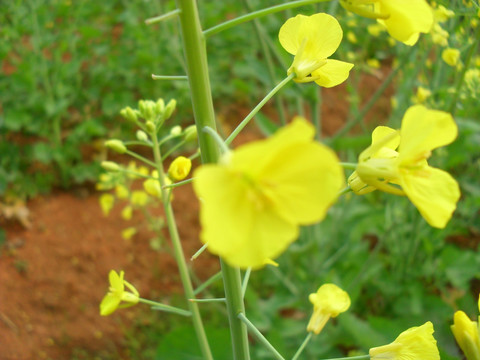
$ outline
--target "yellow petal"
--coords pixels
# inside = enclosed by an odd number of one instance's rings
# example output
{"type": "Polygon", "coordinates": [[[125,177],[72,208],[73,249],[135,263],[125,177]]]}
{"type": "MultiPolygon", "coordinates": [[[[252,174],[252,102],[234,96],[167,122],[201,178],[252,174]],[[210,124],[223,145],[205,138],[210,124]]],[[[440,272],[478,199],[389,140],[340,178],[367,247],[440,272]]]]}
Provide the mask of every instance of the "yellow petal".
{"type": "Polygon", "coordinates": [[[288,19],[280,29],[279,34],[279,39],[282,46],[289,53],[296,55],[301,46],[304,46],[302,57],[318,60],[327,58],[334,53],[339,46],[343,36],[343,32],[338,22],[333,16],[324,13],[321,13],[310,16],[298,15],[293,18],[288,19]]]}
{"type": "Polygon", "coordinates": [[[320,77],[314,82],[321,86],[328,88],[338,85],[345,81],[348,78],[350,70],[353,68],[354,64],[346,62],[335,60],[326,60],[326,64],[322,66],[318,69],[312,72],[312,77],[320,77]]]}
{"type": "Polygon", "coordinates": [[[335,153],[326,146],[313,142],[301,143],[286,147],[279,151],[263,169],[259,176],[271,187],[272,194],[270,198],[274,199],[276,211],[284,217],[287,221],[304,225],[318,222],[324,218],[329,207],[336,201],[339,192],[344,186],[345,181],[343,170],[335,153]]]}
{"type": "Polygon", "coordinates": [[[118,275],[115,270],[111,270],[109,273],[109,282],[111,287],[117,291],[123,291],[124,289],[123,276],[124,278],[124,273],[122,270],[118,275]]]}
{"type": "Polygon", "coordinates": [[[384,148],[395,150],[399,146],[400,140],[400,135],[398,131],[386,126],[377,126],[372,133],[372,144],[359,155],[359,161],[364,161],[368,159],[368,158],[377,157],[380,151],[384,148]]]}
{"type": "Polygon", "coordinates": [[[100,312],[101,316],[107,316],[111,314],[117,309],[119,305],[121,300],[120,297],[110,293],[108,293],[102,300],[100,304],[100,312]]]}
{"type": "Polygon", "coordinates": [[[401,130],[401,139],[399,147],[399,157],[402,164],[405,164],[423,159],[428,158],[431,150],[451,143],[457,136],[458,130],[455,122],[450,114],[442,111],[430,110],[422,105],[416,105],[409,108],[406,112],[402,121],[401,130]]]}
{"type": "Polygon", "coordinates": [[[442,170],[427,166],[415,171],[401,171],[400,185],[410,200],[418,209],[425,220],[432,226],[438,228],[444,228],[450,219],[456,207],[456,203],[460,197],[460,190],[457,182],[451,175],[442,170]]]}
{"type": "Polygon", "coordinates": [[[297,226],[287,222],[272,211],[268,199],[263,198],[248,186],[248,182],[240,174],[236,173],[225,167],[214,165],[204,165],[195,171],[193,184],[195,191],[201,202],[200,220],[202,227],[201,238],[202,242],[207,243],[209,251],[222,257],[231,265],[243,268],[258,268],[264,266],[266,258],[276,258],[298,235],[297,226]]]}
{"type": "Polygon", "coordinates": [[[346,292],[336,285],[328,283],[321,286],[316,293],[309,294],[309,300],[314,306],[316,308],[320,309],[323,313],[327,313],[332,317],[336,317],[341,313],[347,311],[351,304],[350,298],[347,292],[346,292]]]}
{"type": "Polygon", "coordinates": [[[412,41],[417,40],[411,37],[421,32],[424,33],[428,33],[433,25],[433,11],[425,0],[380,0],[381,13],[386,13],[390,15],[387,19],[380,21],[385,24],[390,35],[397,40],[403,42],[409,42],[408,45],[412,45],[412,41]]]}

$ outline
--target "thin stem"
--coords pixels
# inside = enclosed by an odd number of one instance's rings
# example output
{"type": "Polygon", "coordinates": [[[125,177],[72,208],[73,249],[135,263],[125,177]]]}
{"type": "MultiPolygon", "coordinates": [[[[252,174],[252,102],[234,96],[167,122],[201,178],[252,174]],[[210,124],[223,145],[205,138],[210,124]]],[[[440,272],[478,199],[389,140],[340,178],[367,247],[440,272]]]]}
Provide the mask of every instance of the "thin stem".
{"type": "Polygon", "coordinates": [[[288,83],[296,76],[295,73],[291,73],[266,95],[264,99],[257,105],[237,127],[230,135],[225,141],[225,144],[229,145],[235,138],[240,132],[258,112],[265,104],[269,100],[282,88],[288,83]]]}
{"type": "MultiPolygon", "coordinates": [[[[167,221],[167,226],[170,234],[171,240],[173,246],[174,256],[178,266],[181,280],[185,293],[186,300],[195,298],[193,288],[185,258],[180,240],[171,202],[169,200],[169,191],[165,187],[165,177],[159,143],[157,133],[153,132],[151,135],[153,143],[153,147],[154,157],[161,187],[163,204],[167,221]]],[[[198,306],[195,302],[188,301],[189,308],[192,315],[192,320],[200,347],[204,358],[209,360],[213,360],[211,352],[201,318],[198,306]]]]}
{"type": "Polygon", "coordinates": [[[149,165],[155,168],[156,166],[157,165],[153,162],[134,152],[130,150],[126,150],[126,154],[127,154],[149,165]]]}
{"type": "Polygon", "coordinates": [[[191,258],[191,260],[194,260],[198,258],[207,248],[208,247],[208,243],[204,244],[191,258]]]}
{"type": "Polygon", "coordinates": [[[222,23],[204,31],[205,37],[209,37],[222,31],[226,30],[242,23],[268,15],[277,12],[301,6],[331,0],[299,0],[279,5],[256,11],[222,23]]]}
{"type": "Polygon", "coordinates": [[[157,75],[153,74],[151,75],[153,80],[188,80],[188,77],[184,75],[170,75],[172,76],[166,75],[157,75]]]}
{"type": "Polygon", "coordinates": [[[349,186],[346,187],[342,190],[340,191],[338,195],[339,197],[343,195],[352,191],[353,191],[351,187],[349,186]]]}
{"type": "Polygon", "coordinates": [[[162,156],[162,160],[164,160],[174,152],[187,143],[185,142],[187,141],[183,140],[171,148],[165,153],[162,156]]]}
{"type": "Polygon", "coordinates": [[[223,153],[227,153],[230,151],[226,143],[220,136],[216,131],[211,128],[207,126],[203,128],[202,131],[210,135],[216,142],[219,147],[220,148],[221,148],[223,153]]]}
{"type": "Polygon", "coordinates": [[[190,302],[202,303],[213,302],[221,302],[225,303],[226,301],[226,299],[224,298],[211,298],[207,299],[189,299],[190,302]]]}
{"type": "Polygon", "coordinates": [[[125,146],[137,145],[144,146],[152,147],[152,144],[150,142],[138,141],[125,141],[123,142],[125,146]]]}
{"type": "Polygon", "coordinates": [[[477,29],[473,37],[474,40],[470,48],[462,71],[459,76],[455,87],[455,91],[453,92],[453,96],[450,103],[448,107],[448,112],[454,115],[456,108],[457,100],[462,86],[464,82],[466,72],[468,69],[479,42],[480,34],[480,27],[477,25],[477,29]]]}
{"type": "Polygon", "coordinates": [[[313,334],[312,332],[309,332],[304,340],[295,354],[292,359],[293,360],[297,360],[310,340],[312,338],[313,334]]]}
{"type": "Polygon", "coordinates": [[[222,278],[222,273],[223,272],[219,271],[204,282],[204,283],[194,290],[194,294],[196,295],[200,293],[213,283],[218,280],[222,278]]]}
{"type": "Polygon", "coordinates": [[[245,273],[244,278],[242,284],[242,297],[246,296],[245,295],[248,284],[249,279],[251,274],[251,268],[248,268],[245,273]]]}
{"type": "Polygon", "coordinates": [[[356,169],[358,165],[357,163],[351,163],[341,162],[340,165],[345,169],[356,170],[356,169]]]}
{"type": "Polygon", "coordinates": [[[151,306],[153,310],[168,312],[176,314],[183,316],[192,316],[191,312],[183,309],[178,308],[164,304],[150,300],[141,298],[139,298],[139,302],[146,304],[151,306]]]}
{"type": "Polygon", "coordinates": [[[193,178],[192,178],[185,180],[171,184],[168,184],[163,187],[166,189],[175,188],[192,182],[193,180],[193,178]]]}
{"type": "Polygon", "coordinates": [[[243,321],[246,325],[248,329],[252,334],[256,336],[259,341],[268,349],[269,349],[276,359],[281,360],[285,360],[283,356],[277,351],[265,337],[248,319],[245,315],[244,313],[238,313],[238,318],[243,321]]]}
{"type": "Polygon", "coordinates": [[[146,20],[145,21],[146,24],[149,25],[160,22],[164,20],[170,19],[179,15],[181,11],[180,9],[176,9],[167,13],[156,17],[150,18],[146,20]]]}

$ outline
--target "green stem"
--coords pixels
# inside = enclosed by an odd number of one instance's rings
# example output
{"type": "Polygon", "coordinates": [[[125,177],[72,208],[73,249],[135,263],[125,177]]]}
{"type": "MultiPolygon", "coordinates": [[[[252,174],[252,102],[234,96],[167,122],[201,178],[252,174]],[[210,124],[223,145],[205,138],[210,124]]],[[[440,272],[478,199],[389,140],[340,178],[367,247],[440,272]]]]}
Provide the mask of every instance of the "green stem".
{"type": "Polygon", "coordinates": [[[252,270],[250,266],[246,271],[244,277],[242,284],[242,297],[246,296],[245,295],[248,284],[248,283],[251,273],[252,270]]]}
{"type": "Polygon", "coordinates": [[[164,20],[170,19],[174,17],[178,16],[181,11],[180,9],[176,9],[174,10],[169,12],[165,14],[145,20],[145,23],[148,25],[154,24],[164,20]]]}
{"type": "Polygon", "coordinates": [[[126,154],[127,154],[155,168],[156,166],[157,165],[153,162],[134,152],[130,150],[126,150],[126,154]]]}
{"type": "Polygon", "coordinates": [[[208,37],[228,29],[245,22],[271,14],[277,12],[301,6],[331,0],[299,0],[271,7],[250,13],[234,19],[222,23],[204,31],[204,35],[208,37]]]}
{"type": "Polygon", "coordinates": [[[238,316],[241,314],[245,313],[245,309],[242,294],[240,272],[238,268],[231,267],[222,260],[224,259],[220,259],[221,269],[222,269],[227,306],[227,311],[229,319],[233,351],[235,360],[250,360],[247,329],[245,325],[238,316]]]}
{"type": "Polygon", "coordinates": [[[191,312],[183,309],[178,308],[164,304],[150,300],[141,298],[139,298],[139,302],[146,304],[151,306],[153,310],[168,312],[176,314],[183,316],[192,316],[191,312]]]}
{"type": "MultiPolygon", "coordinates": [[[[151,135],[153,143],[153,147],[154,157],[161,187],[162,195],[162,199],[164,207],[167,224],[173,246],[174,256],[178,266],[181,280],[185,293],[186,299],[194,299],[195,297],[193,288],[185,258],[181,244],[171,202],[169,200],[169,192],[164,186],[166,185],[161,153],[157,133],[153,132],[151,135]]],[[[213,360],[211,352],[200,315],[198,305],[194,302],[188,301],[189,309],[192,315],[192,320],[198,340],[204,359],[213,360]]]]}
{"type": "Polygon", "coordinates": [[[312,332],[309,332],[299,348],[293,357],[292,360],[297,360],[310,340],[312,338],[313,334],[312,332]]]}
{"type": "MultiPolygon", "coordinates": [[[[201,153],[202,163],[216,163],[219,158],[219,149],[214,139],[202,131],[205,126],[216,130],[215,120],[207,60],[205,38],[201,28],[198,11],[195,0],[177,0],[178,7],[182,10],[180,17],[180,22],[182,34],[183,48],[185,54],[194,115],[201,153]]],[[[241,291],[240,270],[229,266],[220,259],[225,289],[225,295],[227,303],[227,310],[230,327],[234,360],[250,360],[246,326],[237,318],[237,314],[244,311],[244,305],[241,291]]],[[[211,359],[211,355],[207,357],[211,359]]]]}
{"type": "Polygon", "coordinates": [[[256,337],[265,347],[271,351],[275,358],[276,359],[281,360],[285,360],[283,356],[277,351],[265,337],[245,315],[244,313],[238,313],[238,318],[244,322],[251,333],[256,336],[256,337]]]}
{"type": "Polygon", "coordinates": [[[171,184],[165,185],[166,190],[167,189],[171,188],[175,188],[192,182],[193,180],[193,178],[189,178],[191,179],[188,179],[171,184]]]}
{"type": "Polygon", "coordinates": [[[450,112],[453,116],[456,110],[456,106],[458,97],[465,78],[465,74],[469,67],[474,53],[477,48],[479,43],[480,33],[480,26],[477,26],[477,29],[473,37],[474,40],[471,46],[467,55],[463,69],[458,78],[452,98],[448,107],[448,112],[450,112]]]}
{"type": "Polygon", "coordinates": [[[345,169],[356,170],[356,169],[358,165],[357,163],[351,163],[341,162],[340,165],[345,169]]]}
{"type": "Polygon", "coordinates": [[[188,80],[188,77],[184,75],[170,75],[172,76],[166,75],[157,75],[153,74],[151,75],[153,80],[188,80]]]}
{"type": "MultiPolygon", "coordinates": [[[[275,75],[275,69],[271,53],[268,46],[267,41],[268,35],[266,35],[260,23],[257,19],[253,19],[253,24],[255,32],[264,56],[264,59],[266,63],[271,84],[269,85],[272,86],[277,83],[277,79],[275,75]]],[[[280,123],[286,125],[286,119],[285,110],[282,104],[282,100],[280,96],[276,96],[274,100],[275,100],[275,105],[280,119],[280,123]]],[[[250,4],[248,0],[243,0],[244,6],[247,11],[252,12],[250,4]]]]}
{"type": "Polygon", "coordinates": [[[350,186],[345,187],[343,190],[340,191],[338,195],[339,197],[352,191],[353,191],[350,186]]]}
{"type": "Polygon", "coordinates": [[[222,272],[220,271],[208,279],[201,285],[197,288],[195,289],[194,294],[196,295],[200,293],[213,283],[221,278],[222,278],[222,272]]]}
{"type": "Polygon", "coordinates": [[[187,143],[185,142],[187,141],[183,140],[177,144],[169,149],[167,152],[162,155],[162,160],[164,160],[174,152],[187,143]]]}
{"type": "Polygon", "coordinates": [[[190,260],[192,260],[192,261],[196,259],[207,249],[208,245],[208,243],[204,244],[194,255],[193,254],[190,260]]]}
{"type": "Polygon", "coordinates": [[[205,127],[204,127],[202,131],[210,135],[216,142],[218,146],[222,151],[224,154],[229,152],[230,151],[228,147],[225,142],[216,131],[211,128],[207,126],[205,127]]]}
{"type": "Polygon", "coordinates": [[[205,299],[189,299],[189,301],[199,303],[217,302],[221,302],[225,303],[226,301],[226,299],[224,298],[209,298],[205,299]]]}
{"type": "Polygon", "coordinates": [[[231,143],[240,132],[258,112],[265,104],[269,100],[282,88],[288,83],[296,76],[295,73],[291,73],[266,95],[264,99],[257,105],[237,127],[230,135],[225,141],[225,144],[228,145],[231,143]]]}

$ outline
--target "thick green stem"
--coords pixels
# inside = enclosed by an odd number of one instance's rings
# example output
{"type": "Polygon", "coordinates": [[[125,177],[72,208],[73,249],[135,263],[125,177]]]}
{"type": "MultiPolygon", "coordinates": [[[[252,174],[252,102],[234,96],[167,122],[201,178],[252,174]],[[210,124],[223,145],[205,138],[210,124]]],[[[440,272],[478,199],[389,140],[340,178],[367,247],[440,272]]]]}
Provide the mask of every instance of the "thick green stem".
{"type": "MultiPolygon", "coordinates": [[[[162,199],[164,207],[167,224],[171,239],[175,258],[179,271],[181,280],[184,290],[186,299],[194,299],[195,297],[193,288],[185,258],[180,240],[172,206],[170,201],[169,190],[165,188],[166,183],[159,143],[157,133],[151,134],[153,145],[153,149],[156,166],[162,191],[162,199]]],[[[192,315],[192,320],[200,347],[205,360],[213,360],[211,352],[202,322],[198,306],[195,302],[188,301],[189,309],[192,315]]]]}
{"type": "Polygon", "coordinates": [[[301,6],[320,2],[331,1],[329,0],[299,0],[271,7],[250,13],[245,15],[223,23],[213,27],[204,31],[206,37],[216,34],[222,31],[251,20],[258,18],[277,12],[301,6]]]}
{"type": "MultiPolygon", "coordinates": [[[[177,0],[178,7],[181,11],[180,18],[183,46],[185,54],[194,115],[201,152],[202,163],[208,163],[217,162],[219,158],[219,148],[214,139],[201,130],[206,127],[216,130],[215,118],[208,69],[205,40],[201,27],[195,0],[177,0]]],[[[240,271],[228,265],[221,260],[221,264],[232,340],[234,360],[249,360],[248,340],[246,328],[237,316],[239,312],[244,312],[244,306],[241,291],[240,271]]]]}

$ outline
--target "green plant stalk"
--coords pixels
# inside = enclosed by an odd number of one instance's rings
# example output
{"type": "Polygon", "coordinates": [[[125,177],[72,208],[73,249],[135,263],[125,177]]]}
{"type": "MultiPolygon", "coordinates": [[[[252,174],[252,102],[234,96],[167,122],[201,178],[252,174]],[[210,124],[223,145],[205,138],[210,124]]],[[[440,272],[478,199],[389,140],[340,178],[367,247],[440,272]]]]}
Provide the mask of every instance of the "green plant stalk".
{"type": "MultiPolygon", "coordinates": [[[[177,0],[178,7],[181,11],[180,19],[183,47],[185,55],[194,115],[201,154],[202,163],[216,163],[219,158],[219,149],[214,139],[202,131],[206,126],[216,131],[215,119],[207,61],[205,38],[201,28],[198,11],[195,0],[177,0]]],[[[248,339],[246,327],[236,315],[240,312],[244,312],[244,304],[241,295],[240,269],[230,267],[220,258],[226,298],[233,350],[233,360],[249,360],[248,339]]]]}
{"type": "Polygon", "coordinates": [[[295,354],[292,359],[293,360],[297,360],[301,354],[308,343],[311,339],[313,335],[313,333],[311,332],[309,332],[304,340],[295,354]]]}
{"type": "Polygon", "coordinates": [[[180,11],[179,9],[176,9],[167,13],[156,17],[150,18],[146,20],[145,21],[146,24],[149,25],[166,20],[170,19],[179,15],[180,11]]]}
{"type": "Polygon", "coordinates": [[[244,313],[239,313],[238,316],[247,326],[248,328],[252,333],[266,348],[270,350],[275,359],[280,360],[285,360],[284,358],[275,348],[265,337],[250,321],[245,315],[244,313]]]}
{"type": "Polygon", "coordinates": [[[186,310],[175,307],[160,303],[151,300],[140,298],[139,297],[139,302],[142,303],[149,305],[155,310],[160,311],[168,312],[183,316],[187,316],[187,317],[191,316],[191,312],[186,310]]]}
{"type": "Polygon", "coordinates": [[[225,141],[225,145],[229,145],[241,131],[258,112],[265,104],[269,100],[282,88],[288,83],[296,76],[293,72],[284,79],[273,89],[267,94],[264,98],[247,116],[235,129],[229,136],[225,141]]]}
{"type": "Polygon", "coordinates": [[[158,75],[152,74],[152,79],[155,80],[188,80],[188,77],[184,75],[158,75]]]}
{"type": "Polygon", "coordinates": [[[126,152],[125,153],[131,156],[136,159],[141,161],[153,167],[156,167],[156,164],[153,162],[134,152],[130,150],[126,150],[126,152]]]}
{"type": "Polygon", "coordinates": [[[450,103],[447,109],[453,116],[456,110],[456,106],[459,93],[464,82],[466,72],[470,65],[473,55],[478,47],[480,35],[480,26],[477,26],[477,29],[473,37],[474,40],[470,48],[466,58],[464,66],[457,80],[454,93],[450,103]]]}
{"type": "Polygon", "coordinates": [[[204,31],[204,35],[208,37],[248,21],[277,12],[305,5],[321,2],[329,1],[331,0],[299,0],[271,7],[250,13],[240,17],[222,23],[204,31]]]}
{"type": "Polygon", "coordinates": [[[200,293],[208,287],[213,283],[222,278],[222,274],[221,271],[219,271],[208,279],[202,284],[195,289],[194,294],[196,295],[200,293]]]}
{"type": "MultiPolygon", "coordinates": [[[[153,145],[153,152],[162,192],[162,200],[164,207],[167,224],[173,247],[174,256],[178,266],[181,280],[185,293],[186,300],[195,298],[194,292],[188,269],[180,240],[172,206],[170,200],[169,191],[164,186],[166,185],[161,153],[157,133],[151,134],[153,145]]],[[[205,360],[213,360],[211,352],[201,318],[198,306],[195,302],[187,301],[192,316],[192,320],[200,347],[205,360]]]]}
{"type": "MultiPolygon", "coordinates": [[[[275,75],[275,68],[273,62],[272,55],[270,51],[267,43],[265,34],[259,21],[256,18],[253,22],[253,26],[262,50],[267,67],[270,80],[272,86],[277,83],[277,79],[275,75]]],[[[286,117],[285,110],[283,106],[281,97],[275,97],[275,104],[280,121],[281,124],[286,125],[286,117]]],[[[248,0],[243,0],[244,6],[247,11],[251,12],[251,8],[250,4],[248,0]]]]}

